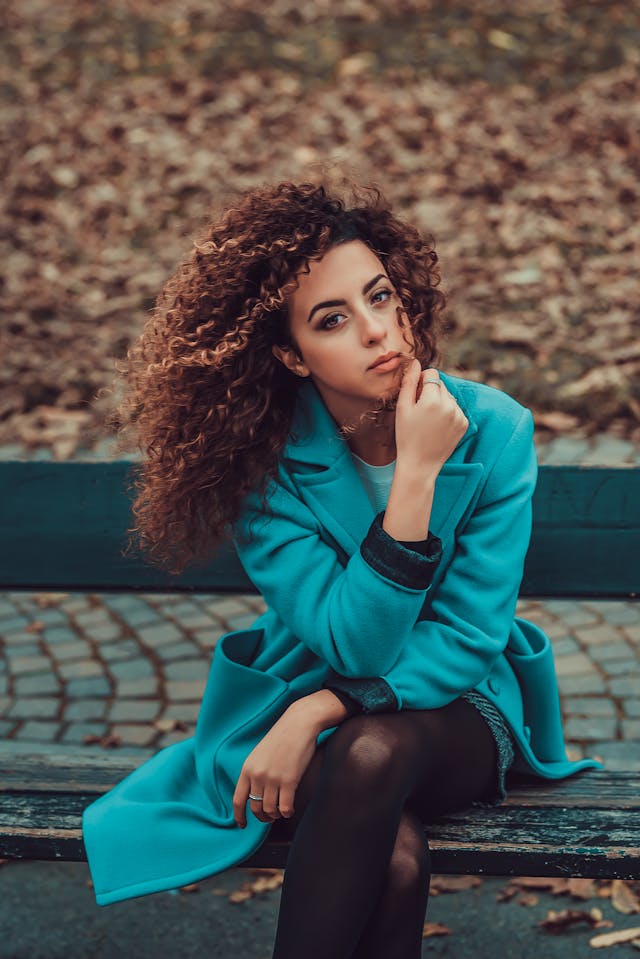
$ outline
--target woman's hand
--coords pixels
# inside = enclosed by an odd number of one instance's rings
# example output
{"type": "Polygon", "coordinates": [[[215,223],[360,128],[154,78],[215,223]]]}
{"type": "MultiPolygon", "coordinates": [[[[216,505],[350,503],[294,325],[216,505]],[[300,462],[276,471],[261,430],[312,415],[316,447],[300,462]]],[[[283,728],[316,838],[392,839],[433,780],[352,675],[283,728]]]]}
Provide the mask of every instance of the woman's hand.
{"type": "Polygon", "coordinates": [[[468,428],[468,420],[440,378],[437,370],[430,368],[422,371],[418,360],[414,358],[405,371],[397,402],[395,422],[397,465],[409,470],[434,470],[438,472],[468,428]],[[440,385],[430,384],[424,380],[438,380],[440,385]]]}
{"type": "Polygon", "coordinates": [[[289,707],[248,756],[243,765],[233,797],[234,819],[240,828],[246,827],[246,804],[250,794],[264,797],[262,801],[249,800],[251,812],[262,822],[271,822],[281,817],[290,818],[294,812],[294,798],[296,789],[315,752],[319,729],[316,715],[310,710],[303,710],[298,702],[289,707]]]}

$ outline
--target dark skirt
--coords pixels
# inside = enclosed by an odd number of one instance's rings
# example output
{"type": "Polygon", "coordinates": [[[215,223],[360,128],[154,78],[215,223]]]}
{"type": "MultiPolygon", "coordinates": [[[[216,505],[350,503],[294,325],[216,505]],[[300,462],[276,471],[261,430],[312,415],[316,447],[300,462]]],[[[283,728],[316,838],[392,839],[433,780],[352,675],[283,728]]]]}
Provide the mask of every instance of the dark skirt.
{"type": "Polygon", "coordinates": [[[472,806],[489,807],[500,805],[506,797],[505,776],[507,771],[513,763],[515,756],[515,744],[511,733],[502,715],[488,698],[476,690],[470,690],[460,696],[477,708],[489,727],[496,742],[498,759],[494,784],[482,798],[472,802],[472,806]]]}

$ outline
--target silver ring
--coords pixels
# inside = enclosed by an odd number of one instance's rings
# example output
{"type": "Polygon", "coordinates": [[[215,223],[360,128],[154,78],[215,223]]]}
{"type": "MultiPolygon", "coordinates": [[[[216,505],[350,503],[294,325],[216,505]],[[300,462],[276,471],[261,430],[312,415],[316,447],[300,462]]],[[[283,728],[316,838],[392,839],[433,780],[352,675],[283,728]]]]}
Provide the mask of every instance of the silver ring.
{"type": "Polygon", "coordinates": [[[252,800],[263,801],[263,797],[261,796],[257,796],[250,793],[249,794],[249,799],[252,800]]]}
{"type": "Polygon", "coordinates": [[[440,387],[442,386],[442,382],[440,380],[432,379],[424,379],[423,381],[423,385],[427,383],[434,383],[440,387]]]}

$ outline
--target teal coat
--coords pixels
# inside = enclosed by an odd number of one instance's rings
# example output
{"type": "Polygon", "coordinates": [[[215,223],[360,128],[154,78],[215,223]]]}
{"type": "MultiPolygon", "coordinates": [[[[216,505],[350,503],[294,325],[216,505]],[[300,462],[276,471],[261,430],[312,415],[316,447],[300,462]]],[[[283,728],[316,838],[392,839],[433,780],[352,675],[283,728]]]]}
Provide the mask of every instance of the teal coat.
{"type": "MultiPolygon", "coordinates": [[[[164,748],[84,811],[83,832],[97,903],[102,905],[184,885],[240,863],[263,843],[271,827],[248,812],[246,829],[236,827],[231,800],[245,758],[291,702],[326,685],[338,684],[371,711],[439,708],[473,687],[489,698],[504,716],[516,740],[516,770],[554,780],[603,765],[594,759],[567,760],[557,683],[550,640],[538,626],[514,615],[531,528],[531,498],[537,481],[532,413],[499,389],[440,372],[441,378],[466,415],[469,427],[437,477],[429,531],[443,543],[437,563],[387,537],[374,513],[346,446],[314,386],[308,380],[300,385],[292,434],[282,456],[278,478],[269,488],[270,517],[265,520],[257,497],[250,496],[235,531],[238,554],[269,608],[250,628],[225,634],[216,645],[194,737],[164,748]]],[[[334,726],[318,736],[319,743],[336,731],[334,726]]]]}

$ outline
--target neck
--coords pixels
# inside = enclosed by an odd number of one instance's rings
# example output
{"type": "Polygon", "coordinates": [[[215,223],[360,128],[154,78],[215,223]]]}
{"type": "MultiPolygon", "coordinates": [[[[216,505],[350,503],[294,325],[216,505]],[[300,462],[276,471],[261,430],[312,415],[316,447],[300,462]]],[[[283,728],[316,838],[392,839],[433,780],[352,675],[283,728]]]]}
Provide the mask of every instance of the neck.
{"type": "Polygon", "coordinates": [[[386,411],[378,414],[375,422],[365,421],[347,436],[347,443],[351,451],[367,463],[376,466],[389,465],[396,457],[395,432],[395,411],[386,411]]]}

